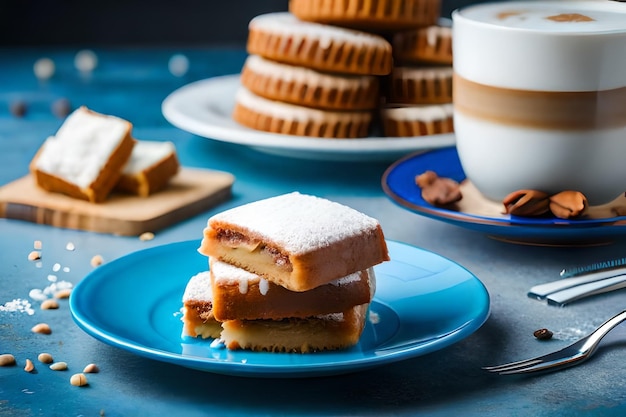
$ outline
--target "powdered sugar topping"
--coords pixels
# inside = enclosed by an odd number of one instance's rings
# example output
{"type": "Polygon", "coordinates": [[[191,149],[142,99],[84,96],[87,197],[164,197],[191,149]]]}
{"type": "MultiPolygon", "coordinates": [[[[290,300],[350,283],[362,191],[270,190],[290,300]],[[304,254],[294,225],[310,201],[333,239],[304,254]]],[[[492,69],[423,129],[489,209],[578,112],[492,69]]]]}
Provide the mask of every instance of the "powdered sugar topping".
{"type": "Polygon", "coordinates": [[[256,16],[249,22],[249,30],[258,29],[283,35],[301,37],[305,36],[313,39],[317,39],[321,47],[328,47],[334,42],[348,42],[360,45],[375,45],[384,47],[388,47],[388,42],[382,37],[368,33],[329,25],[302,21],[289,12],[279,12],[275,13],[269,13],[256,16]]]}
{"type": "Polygon", "coordinates": [[[245,67],[259,74],[289,82],[308,83],[327,88],[355,88],[366,87],[374,81],[375,77],[366,75],[338,75],[321,72],[306,67],[285,64],[272,61],[263,58],[257,55],[250,55],[246,60],[245,67]]]}
{"type": "Polygon", "coordinates": [[[72,113],[65,121],[54,136],[49,137],[44,143],[36,161],[36,167],[42,171],[58,176],[82,188],[87,188],[95,181],[112,153],[123,139],[130,128],[130,123],[117,117],[95,114],[82,107],[72,113]]]}
{"type": "Polygon", "coordinates": [[[379,226],[379,221],[347,206],[318,197],[294,192],[243,205],[220,213],[212,217],[208,221],[209,228],[218,223],[223,223],[237,225],[251,233],[258,235],[263,239],[278,244],[285,250],[293,254],[301,254],[327,246],[350,237],[375,231],[379,226]]]}
{"type": "Polygon", "coordinates": [[[212,301],[212,291],[209,271],[203,271],[193,276],[188,282],[183,295],[183,303],[194,300],[199,301],[212,301]]]}
{"type": "Polygon", "coordinates": [[[143,141],[137,141],[134,146],[130,158],[123,171],[126,174],[132,174],[141,172],[163,160],[175,152],[175,145],[171,142],[143,141]]]}

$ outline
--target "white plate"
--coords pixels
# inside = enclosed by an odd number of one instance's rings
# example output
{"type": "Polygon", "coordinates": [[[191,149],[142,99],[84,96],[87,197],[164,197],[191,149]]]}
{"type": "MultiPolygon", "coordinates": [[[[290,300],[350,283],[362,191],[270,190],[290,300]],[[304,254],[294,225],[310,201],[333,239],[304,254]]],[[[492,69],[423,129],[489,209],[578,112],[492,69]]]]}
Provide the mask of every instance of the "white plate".
{"type": "Polygon", "coordinates": [[[249,146],[257,150],[278,155],[308,159],[350,161],[392,161],[404,155],[419,150],[426,150],[454,145],[455,141],[454,134],[446,134],[426,136],[393,138],[389,137],[371,137],[359,139],[322,139],[270,133],[254,130],[240,125],[231,119],[231,115],[235,101],[235,94],[240,85],[239,74],[201,80],[184,86],[170,94],[162,104],[163,115],[173,125],[188,132],[207,138],[249,146]]]}

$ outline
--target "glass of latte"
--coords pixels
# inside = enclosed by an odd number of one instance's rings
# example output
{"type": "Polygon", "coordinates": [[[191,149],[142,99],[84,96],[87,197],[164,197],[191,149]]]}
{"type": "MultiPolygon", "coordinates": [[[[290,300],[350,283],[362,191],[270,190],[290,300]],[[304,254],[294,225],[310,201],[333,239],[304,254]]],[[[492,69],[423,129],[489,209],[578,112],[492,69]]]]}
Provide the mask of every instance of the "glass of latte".
{"type": "Polygon", "coordinates": [[[626,190],[626,4],[612,1],[539,1],[528,0],[477,4],[453,12],[454,122],[458,152],[465,175],[486,198],[498,200],[515,191],[529,189],[554,194],[568,190],[579,191],[587,197],[590,204],[602,204],[613,200],[626,190]]]}

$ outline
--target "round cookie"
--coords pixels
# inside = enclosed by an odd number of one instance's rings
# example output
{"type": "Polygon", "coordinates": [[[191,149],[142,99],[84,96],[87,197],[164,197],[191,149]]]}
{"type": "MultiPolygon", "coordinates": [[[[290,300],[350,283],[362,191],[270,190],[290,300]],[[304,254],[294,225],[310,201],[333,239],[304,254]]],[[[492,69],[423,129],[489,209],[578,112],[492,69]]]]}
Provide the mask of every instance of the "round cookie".
{"type": "Polygon", "coordinates": [[[324,73],[306,68],[268,60],[256,55],[250,55],[246,60],[241,73],[241,84],[255,94],[265,98],[315,108],[331,110],[371,110],[377,107],[379,100],[379,82],[378,77],[365,75],[347,75],[324,73]]]}
{"type": "Polygon", "coordinates": [[[395,31],[420,27],[436,24],[441,12],[441,0],[335,0],[331,2],[324,0],[290,0],[289,9],[293,14],[302,20],[347,27],[356,28],[369,31],[395,31]]]}
{"type": "Polygon", "coordinates": [[[381,110],[381,122],[384,135],[389,137],[434,135],[453,132],[453,104],[444,104],[442,105],[428,105],[397,107],[389,107],[381,110]]]}
{"type": "Polygon", "coordinates": [[[392,61],[392,51],[391,44],[381,36],[359,31],[321,24],[301,21],[289,12],[278,12],[256,16],[250,21],[248,29],[247,51],[251,54],[256,54],[275,61],[306,67],[322,71],[349,74],[385,75],[391,71],[392,61]]]}
{"type": "Polygon", "coordinates": [[[451,65],[453,60],[452,51],[452,28],[444,26],[433,25],[428,27],[395,33],[392,40],[394,57],[396,61],[401,63],[414,62],[430,63],[451,65]]]}
{"type": "Polygon", "coordinates": [[[452,86],[453,70],[452,66],[415,67],[403,66],[401,67],[395,67],[389,77],[388,91],[386,91],[387,102],[397,104],[443,104],[452,102],[452,86]]]}
{"type": "Polygon", "coordinates": [[[232,117],[237,122],[243,125],[254,129],[268,132],[292,135],[326,138],[358,138],[367,136],[372,117],[371,111],[327,111],[309,108],[266,99],[255,95],[243,87],[238,90],[235,101],[235,106],[232,117]]]}

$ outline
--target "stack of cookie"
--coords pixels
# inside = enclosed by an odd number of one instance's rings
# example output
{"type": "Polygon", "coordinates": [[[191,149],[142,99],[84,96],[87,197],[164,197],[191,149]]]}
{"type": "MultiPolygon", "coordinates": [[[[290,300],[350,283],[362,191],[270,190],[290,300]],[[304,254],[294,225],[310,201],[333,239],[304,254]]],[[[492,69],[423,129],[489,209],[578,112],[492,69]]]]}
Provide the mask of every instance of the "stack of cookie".
{"type": "MultiPolygon", "coordinates": [[[[259,130],[297,135],[336,138],[364,137],[369,134],[373,123],[382,109],[383,134],[390,136],[409,136],[447,132],[451,127],[451,115],[440,112],[449,108],[445,106],[422,108],[424,104],[450,103],[451,92],[438,69],[415,71],[408,66],[393,69],[393,60],[404,63],[426,62],[423,51],[431,49],[436,29],[432,29],[440,16],[440,0],[339,0],[332,2],[321,0],[289,0],[289,13],[272,13],[255,17],[249,24],[248,51],[251,55],[242,69],[241,80],[243,87],[237,96],[233,118],[240,123],[259,130]],[[411,56],[412,50],[405,35],[412,40],[421,53],[417,61],[411,56]],[[399,110],[389,108],[399,106],[412,108],[399,110]],[[405,90],[401,96],[393,91],[405,90]],[[394,49],[398,44],[399,55],[394,49]]],[[[429,59],[442,59],[443,48],[435,41],[438,56],[429,59]]]]}
{"type": "Polygon", "coordinates": [[[364,32],[315,23],[299,21],[293,14],[285,12],[257,16],[249,23],[248,50],[250,55],[242,70],[241,82],[243,87],[238,91],[233,117],[237,122],[252,128],[275,133],[330,138],[355,138],[368,136],[374,110],[378,107],[379,83],[377,76],[391,72],[392,60],[391,44],[382,37],[364,32]]]}
{"type": "Polygon", "coordinates": [[[183,320],[185,333],[191,336],[220,337],[227,348],[279,352],[304,352],[343,349],[357,343],[364,328],[367,310],[375,290],[375,280],[373,266],[389,259],[381,227],[376,220],[348,207],[320,198],[295,192],[239,206],[209,218],[199,252],[209,257],[209,273],[199,273],[189,281],[183,299],[183,320]]]}
{"type": "Polygon", "coordinates": [[[381,112],[383,131],[386,136],[414,136],[453,132],[452,79],[453,75],[452,60],[452,31],[450,27],[431,25],[426,27],[395,33],[392,40],[395,65],[386,85],[386,103],[381,112]]]}

